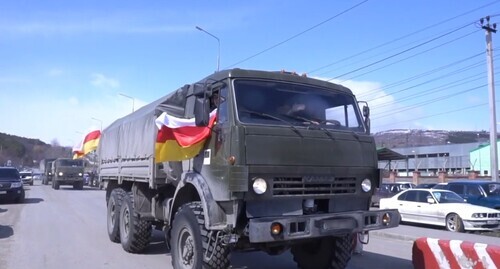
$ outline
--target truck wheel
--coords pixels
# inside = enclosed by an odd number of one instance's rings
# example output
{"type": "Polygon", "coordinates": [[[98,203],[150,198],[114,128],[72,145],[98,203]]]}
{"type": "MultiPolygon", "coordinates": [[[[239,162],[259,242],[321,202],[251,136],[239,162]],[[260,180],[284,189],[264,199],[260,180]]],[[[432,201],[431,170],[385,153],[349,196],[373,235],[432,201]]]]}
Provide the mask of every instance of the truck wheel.
{"type": "Polygon", "coordinates": [[[340,237],[328,237],[316,239],[312,241],[292,246],[291,251],[294,260],[300,269],[342,269],[346,268],[347,264],[351,257],[352,253],[352,236],[349,235],[345,235],[340,237]]]}
{"type": "Polygon", "coordinates": [[[152,226],[151,222],[140,219],[139,215],[135,212],[133,196],[132,192],[124,194],[123,202],[120,208],[120,217],[119,221],[120,227],[120,239],[123,249],[128,252],[133,253],[140,253],[148,246],[151,239],[152,231],[152,226]]]}
{"type": "Polygon", "coordinates": [[[59,182],[55,181],[53,184],[55,190],[59,190],[60,186],[59,182]]]}
{"type": "Polygon", "coordinates": [[[118,243],[120,242],[119,227],[119,222],[120,208],[122,204],[123,196],[127,194],[122,188],[112,189],[107,205],[107,227],[109,239],[113,242],[118,243]]]}
{"type": "Polygon", "coordinates": [[[201,202],[191,202],[180,207],[174,218],[170,239],[172,263],[173,268],[192,269],[198,268],[217,269],[228,268],[230,252],[228,247],[220,244],[216,245],[214,249],[215,236],[205,228],[205,223],[203,209],[201,202]],[[208,253],[209,259],[205,258],[205,253],[208,253]]]}

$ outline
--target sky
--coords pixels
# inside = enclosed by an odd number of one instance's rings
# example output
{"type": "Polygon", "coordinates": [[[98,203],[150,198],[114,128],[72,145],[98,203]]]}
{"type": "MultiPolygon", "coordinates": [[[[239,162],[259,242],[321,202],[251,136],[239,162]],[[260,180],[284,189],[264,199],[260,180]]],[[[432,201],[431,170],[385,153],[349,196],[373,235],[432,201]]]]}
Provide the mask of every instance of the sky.
{"type": "MultiPolygon", "coordinates": [[[[220,41],[220,69],[238,68],[275,71],[280,70],[293,71],[347,86],[356,94],[358,100],[368,102],[371,108],[372,132],[396,129],[407,129],[488,131],[491,122],[488,92],[488,72],[485,31],[478,22],[480,18],[491,16],[491,24],[500,22],[500,0],[418,0],[284,1],[276,0],[230,1],[95,1],[91,0],[57,1],[18,0],[14,1],[0,1],[0,120],[0,132],[73,147],[90,129],[105,127],[131,111],[156,100],[186,84],[197,82],[217,69],[219,52],[217,37],[220,41]],[[213,35],[197,30],[196,25],[213,35]]],[[[498,36],[492,33],[492,47],[497,47],[498,36]]]]}

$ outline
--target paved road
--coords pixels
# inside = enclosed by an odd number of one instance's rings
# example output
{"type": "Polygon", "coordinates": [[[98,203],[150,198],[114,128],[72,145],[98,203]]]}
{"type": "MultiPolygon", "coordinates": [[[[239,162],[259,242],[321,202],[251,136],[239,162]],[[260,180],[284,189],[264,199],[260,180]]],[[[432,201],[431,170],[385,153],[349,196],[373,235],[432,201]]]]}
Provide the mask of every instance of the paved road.
{"type": "MultiPolygon", "coordinates": [[[[144,254],[129,254],[122,250],[121,245],[109,241],[106,230],[106,211],[103,191],[87,188],[83,190],[74,190],[63,185],[59,191],[52,190],[49,186],[41,186],[37,181],[35,186],[27,187],[26,204],[14,204],[0,203],[0,268],[16,269],[20,268],[73,268],[77,269],[96,268],[118,268],[122,269],[151,268],[170,268],[171,260],[163,241],[162,232],[155,231],[152,244],[147,248],[144,254]]],[[[385,234],[379,233],[375,236],[371,236],[369,244],[365,246],[363,254],[354,256],[349,265],[349,269],[374,268],[412,268],[411,261],[412,234],[416,237],[433,232],[448,233],[444,231],[410,226],[402,226],[391,230],[385,234]]],[[[272,256],[259,252],[252,253],[235,253],[232,257],[233,268],[261,269],[280,269],[297,268],[288,252],[278,256],[272,256]]],[[[467,234],[473,239],[484,238],[484,236],[467,234]]]]}

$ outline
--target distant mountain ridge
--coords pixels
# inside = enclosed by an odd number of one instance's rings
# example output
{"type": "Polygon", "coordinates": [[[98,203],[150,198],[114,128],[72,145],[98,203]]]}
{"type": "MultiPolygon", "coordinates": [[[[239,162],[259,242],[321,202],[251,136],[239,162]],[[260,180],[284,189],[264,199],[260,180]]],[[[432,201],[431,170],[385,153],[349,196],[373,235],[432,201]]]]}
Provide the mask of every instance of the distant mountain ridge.
{"type": "Polygon", "coordinates": [[[46,158],[69,157],[71,156],[71,148],[60,146],[56,140],[53,141],[52,145],[37,139],[21,137],[0,132],[0,166],[5,166],[10,162],[11,165],[17,167],[38,167],[39,161],[46,158]]]}
{"type": "Polygon", "coordinates": [[[377,147],[398,148],[405,147],[411,147],[422,146],[451,144],[474,143],[474,142],[489,143],[489,132],[485,131],[458,131],[436,130],[403,129],[395,129],[380,132],[373,134],[377,145],[377,147]]]}

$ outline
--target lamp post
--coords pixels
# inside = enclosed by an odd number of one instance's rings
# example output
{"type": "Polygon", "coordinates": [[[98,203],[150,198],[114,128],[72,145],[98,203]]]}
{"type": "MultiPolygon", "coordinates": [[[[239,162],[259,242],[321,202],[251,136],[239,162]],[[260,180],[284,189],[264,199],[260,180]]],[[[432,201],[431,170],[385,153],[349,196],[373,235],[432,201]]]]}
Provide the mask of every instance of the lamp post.
{"type": "Polygon", "coordinates": [[[103,121],[94,117],[91,117],[91,119],[99,122],[100,124],[100,131],[102,131],[102,125],[103,121]]]}
{"type": "Polygon", "coordinates": [[[203,32],[211,36],[217,40],[218,44],[218,48],[217,65],[217,71],[219,71],[220,67],[220,39],[216,36],[205,30],[198,26],[194,27],[198,30],[203,32]]]}
{"type": "Polygon", "coordinates": [[[128,98],[132,100],[132,112],[136,111],[134,109],[134,105],[135,99],[132,97],[122,93],[120,93],[118,94],[124,97],[128,98]]]}

